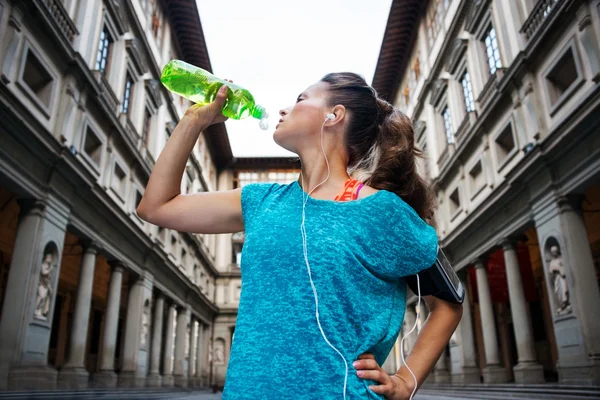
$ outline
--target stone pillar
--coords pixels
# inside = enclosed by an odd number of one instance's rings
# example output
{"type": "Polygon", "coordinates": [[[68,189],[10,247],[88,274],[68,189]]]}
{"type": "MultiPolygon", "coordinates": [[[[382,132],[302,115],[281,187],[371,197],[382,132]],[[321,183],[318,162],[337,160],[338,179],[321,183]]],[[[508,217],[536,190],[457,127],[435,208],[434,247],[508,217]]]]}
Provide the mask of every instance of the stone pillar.
{"type": "Polygon", "coordinates": [[[148,386],[153,387],[160,387],[162,383],[159,369],[160,367],[162,340],[163,329],[164,309],[165,302],[163,296],[159,294],[156,300],[154,308],[154,315],[151,353],[150,368],[149,375],[147,381],[148,386]]]}
{"type": "Polygon", "coordinates": [[[502,242],[504,254],[511,311],[518,356],[518,362],[513,369],[516,383],[520,384],[529,383],[544,383],[543,368],[537,361],[534,348],[534,343],[530,319],[527,310],[527,304],[524,292],[521,273],[516,250],[513,243],[508,239],[502,242]]]}
{"type": "Polygon", "coordinates": [[[70,210],[51,195],[45,200],[19,200],[20,212],[9,272],[0,324],[0,390],[11,389],[56,389],[57,374],[55,369],[48,367],[47,362],[49,345],[61,259],[67,223],[70,210]]]}
{"type": "Polygon", "coordinates": [[[205,353],[203,357],[202,382],[204,386],[210,386],[212,364],[211,355],[212,325],[205,325],[203,339],[204,337],[204,347],[205,353]]]}
{"type": "Polygon", "coordinates": [[[600,301],[600,291],[597,284],[592,254],[581,208],[582,197],[576,196],[547,198],[532,207],[541,250],[545,276],[553,318],[558,357],[557,367],[560,383],[571,384],[596,385],[600,384],[600,301]]]}
{"type": "Polygon", "coordinates": [[[188,380],[185,371],[185,353],[187,334],[187,330],[190,319],[190,312],[188,308],[184,308],[178,313],[177,322],[175,344],[175,353],[173,373],[175,386],[183,387],[187,387],[188,380]]]}
{"type": "Polygon", "coordinates": [[[173,376],[173,355],[174,333],[174,327],[177,310],[175,304],[169,305],[167,323],[165,338],[165,342],[163,362],[163,373],[162,386],[170,387],[173,386],[174,381],[173,376]]]}
{"type": "Polygon", "coordinates": [[[477,260],[475,264],[477,280],[477,286],[479,299],[484,345],[486,364],[483,370],[484,383],[506,383],[508,378],[504,368],[500,366],[497,333],[495,320],[486,267],[481,260],[477,260]]]}
{"type": "MultiPolygon", "coordinates": [[[[480,372],[476,362],[475,342],[474,340],[472,318],[471,307],[468,293],[463,301],[463,314],[458,328],[456,333],[458,337],[457,341],[459,343],[456,357],[452,353],[451,357],[454,366],[456,358],[458,366],[452,372],[452,384],[459,384],[480,383],[480,372]]],[[[466,289],[468,286],[466,280],[463,280],[463,285],[466,289]]]]}
{"type": "Polygon", "coordinates": [[[200,387],[203,385],[202,378],[202,371],[204,367],[205,363],[205,357],[204,346],[205,342],[204,337],[204,325],[199,321],[198,328],[198,332],[196,354],[195,382],[195,387],[200,387]]]}
{"type": "Polygon", "coordinates": [[[197,343],[196,339],[197,333],[197,322],[192,318],[191,324],[190,345],[189,349],[188,364],[188,378],[189,386],[194,387],[194,381],[196,366],[196,349],[197,343]]]}
{"type": "Polygon", "coordinates": [[[122,280],[124,267],[121,263],[117,262],[112,265],[112,269],[109,287],[102,342],[102,355],[100,369],[93,377],[94,387],[116,387],[117,383],[117,376],[114,371],[115,367],[115,354],[117,338],[117,331],[119,319],[120,301],[122,286],[122,280]]]}
{"type": "Polygon", "coordinates": [[[74,313],[69,345],[69,357],[66,364],[61,370],[58,377],[58,383],[61,388],[77,389],[88,387],[89,374],[85,368],[86,345],[88,333],[90,312],[97,248],[95,244],[89,242],[83,244],[84,250],[80,269],[74,313]]]}
{"type": "Polygon", "coordinates": [[[123,357],[123,367],[119,375],[118,384],[121,387],[145,387],[148,368],[148,360],[150,336],[151,305],[153,284],[153,276],[146,271],[144,271],[143,275],[130,284],[129,295],[125,328],[125,335],[123,357]]]}

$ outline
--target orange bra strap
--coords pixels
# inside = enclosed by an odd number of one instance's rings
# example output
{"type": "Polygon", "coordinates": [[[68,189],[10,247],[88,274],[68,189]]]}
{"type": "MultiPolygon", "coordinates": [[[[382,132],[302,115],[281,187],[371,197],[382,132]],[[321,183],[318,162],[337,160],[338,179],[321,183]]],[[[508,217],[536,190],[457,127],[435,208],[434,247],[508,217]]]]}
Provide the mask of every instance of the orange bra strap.
{"type": "Polygon", "coordinates": [[[363,184],[359,181],[355,179],[351,178],[346,181],[346,182],[342,191],[335,197],[334,201],[345,201],[356,200],[358,195],[358,191],[362,188],[363,184]]]}

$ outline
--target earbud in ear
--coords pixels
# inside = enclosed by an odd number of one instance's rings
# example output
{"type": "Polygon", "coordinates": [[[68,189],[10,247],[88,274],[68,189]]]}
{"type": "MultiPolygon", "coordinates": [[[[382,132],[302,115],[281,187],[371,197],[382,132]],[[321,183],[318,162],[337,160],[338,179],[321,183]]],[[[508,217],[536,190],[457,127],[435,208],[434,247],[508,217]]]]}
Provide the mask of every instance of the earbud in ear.
{"type": "Polygon", "coordinates": [[[331,120],[335,119],[336,116],[334,115],[336,114],[330,113],[326,115],[326,120],[331,120]]]}

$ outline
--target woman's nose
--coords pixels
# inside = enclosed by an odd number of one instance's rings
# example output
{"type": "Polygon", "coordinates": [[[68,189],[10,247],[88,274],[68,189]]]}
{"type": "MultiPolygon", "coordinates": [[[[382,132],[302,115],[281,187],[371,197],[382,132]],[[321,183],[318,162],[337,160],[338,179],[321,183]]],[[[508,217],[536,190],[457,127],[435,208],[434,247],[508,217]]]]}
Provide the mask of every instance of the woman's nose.
{"type": "Polygon", "coordinates": [[[281,109],[279,112],[279,115],[282,117],[286,115],[287,113],[285,109],[281,109]]]}

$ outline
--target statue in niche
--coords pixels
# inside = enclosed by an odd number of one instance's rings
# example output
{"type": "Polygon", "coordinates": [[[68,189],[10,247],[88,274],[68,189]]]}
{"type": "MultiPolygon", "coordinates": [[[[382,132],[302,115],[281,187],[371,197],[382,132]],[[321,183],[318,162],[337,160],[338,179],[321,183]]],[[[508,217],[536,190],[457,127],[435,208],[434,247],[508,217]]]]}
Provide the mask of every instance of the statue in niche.
{"type": "Polygon", "coordinates": [[[557,305],[556,314],[559,315],[570,313],[572,310],[569,299],[569,295],[568,286],[566,278],[564,262],[559,247],[556,245],[552,245],[550,251],[551,259],[548,266],[552,288],[557,305]]]}
{"type": "Polygon", "coordinates": [[[55,267],[54,260],[54,256],[51,252],[47,252],[44,256],[42,263],[38,285],[37,292],[34,315],[35,318],[43,320],[47,320],[48,315],[50,308],[50,302],[53,294],[52,285],[52,273],[55,267]]]}
{"type": "Polygon", "coordinates": [[[150,306],[148,301],[146,301],[143,308],[142,315],[142,319],[140,347],[144,350],[146,348],[148,341],[149,330],[150,318],[150,306]]]}
{"type": "Polygon", "coordinates": [[[224,343],[222,339],[218,339],[215,343],[214,348],[214,359],[216,364],[224,364],[224,343]]]}

